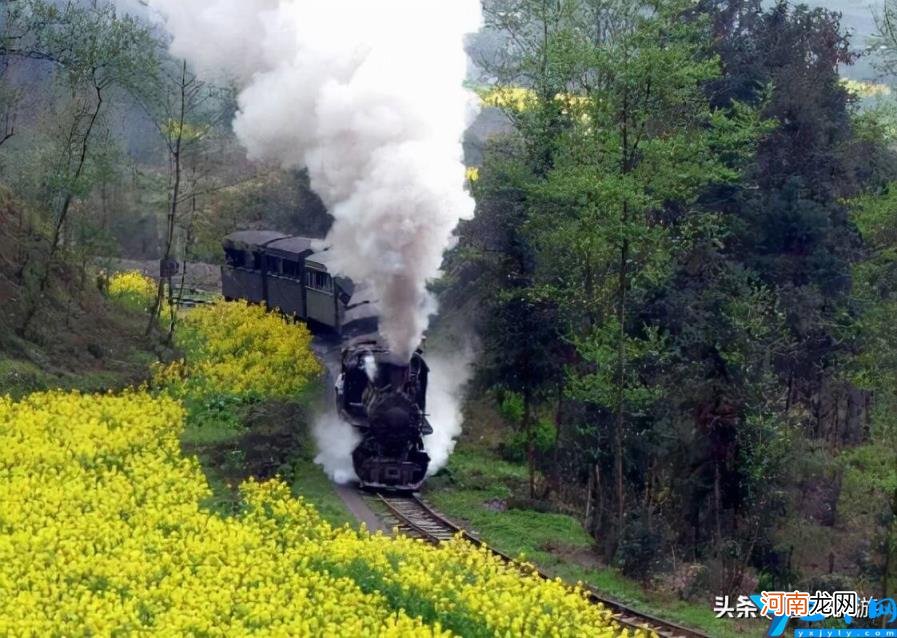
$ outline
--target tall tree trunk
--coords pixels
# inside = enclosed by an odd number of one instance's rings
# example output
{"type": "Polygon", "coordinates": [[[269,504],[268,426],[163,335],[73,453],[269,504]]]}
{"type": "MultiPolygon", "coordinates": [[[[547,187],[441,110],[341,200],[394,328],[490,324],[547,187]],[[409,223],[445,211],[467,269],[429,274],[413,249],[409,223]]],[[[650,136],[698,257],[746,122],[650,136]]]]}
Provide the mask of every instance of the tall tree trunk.
{"type": "MultiPolygon", "coordinates": [[[[614,474],[616,497],[616,511],[614,551],[622,538],[624,525],[625,495],[623,468],[623,446],[625,422],[626,334],[626,312],[628,281],[628,265],[630,246],[627,234],[627,226],[629,222],[629,205],[624,195],[620,213],[620,259],[618,277],[617,319],[618,325],[616,406],[615,423],[613,439],[614,461],[614,474]]],[[[622,108],[620,113],[621,143],[620,169],[622,174],[627,175],[632,171],[632,163],[629,133],[630,104],[628,90],[624,88],[622,108]]]]}
{"type": "Polygon", "coordinates": [[[625,505],[625,496],[623,466],[623,436],[625,425],[625,388],[626,360],[625,341],[627,266],[629,247],[628,240],[624,239],[621,250],[619,277],[618,320],[617,366],[616,411],[613,441],[614,459],[614,476],[616,496],[616,514],[615,545],[619,543],[623,532],[625,505]]]}
{"type": "Polygon", "coordinates": [[[718,458],[714,463],[714,507],[716,546],[717,555],[721,555],[722,537],[721,508],[722,499],[721,498],[721,475],[719,462],[718,458]]]}
{"type": "MultiPolygon", "coordinates": [[[[172,255],[181,183],[181,152],[186,111],[187,91],[187,70],[186,61],[182,61],[182,73],[179,88],[179,113],[177,123],[177,129],[173,140],[169,138],[169,149],[171,157],[172,173],[172,185],[167,220],[167,231],[162,260],[163,263],[169,261],[172,255]]],[[[151,333],[162,309],[166,279],[160,276],[155,302],[146,331],[147,336],[151,333]]],[[[168,276],[169,304],[173,303],[172,277],[168,276]]],[[[169,311],[174,313],[174,307],[170,306],[169,311]]]]}
{"type": "Polygon", "coordinates": [[[527,442],[527,449],[529,480],[529,499],[535,499],[535,454],[534,435],[531,414],[531,393],[528,387],[524,392],[523,419],[523,425],[527,442]]]}
{"type": "Polygon", "coordinates": [[[553,487],[556,497],[561,500],[560,489],[561,484],[559,451],[560,449],[562,424],[563,417],[562,410],[563,406],[564,386],[563,382],[558,384],[554,419],[555,423],[555,436],[552,467],[553,487]]]}
{"type": "Polygon", "coordinates": [[[94,87],[96,95],[96,105],[91,114],[87,126],[81,139],[77,165],[65,192],[62,204],[56,218],[48,252],[43,263],[43,268],[38,277],[38,290],[30,300],[19,331],[23,334],[27,332],[39,308],[50,281],[53,265],[59,246],[62,234],[74,197],[74,190],[84,171],[87,162],[92,134],[103,106],[102,87],[94,81],[94,87]]]}
{"type": "Polygon", "coordinates": [[[596,499],[595,504],[596,509],[595,518],[597,522],[596,530],[604,529],[604,520],[606,515],[605,502],[605,492],[602,477],[601,466],[600,461],[596,461],[594,466],[595,490],[596,499]]]}
{"type": "MultiPolygon", "coordinates": [[[[171,300],[171,308],[178,307],[183,299],[186,285],[186,271],[194,236],[194,226],[197,209],[197,199],[196,192],[197,184],[196,180],[195,167],[192,172],[193,176],[190,185],[192,195],[190,196],[191,205],[189,217],[185,230],[181,272],[178,290],[176,298],[171,300]]],[[[169,333],[167,338],[169,342],[173,339],[177,317],[176,313],[172,311],[170,319],[169,333]]]]}

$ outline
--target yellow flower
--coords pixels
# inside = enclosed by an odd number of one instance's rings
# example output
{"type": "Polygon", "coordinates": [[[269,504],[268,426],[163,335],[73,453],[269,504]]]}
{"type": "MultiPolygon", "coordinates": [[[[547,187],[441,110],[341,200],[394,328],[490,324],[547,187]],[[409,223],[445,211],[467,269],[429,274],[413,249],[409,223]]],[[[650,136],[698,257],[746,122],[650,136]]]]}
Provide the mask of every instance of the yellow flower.
{"type": "MultiPolygon", "coordinates": [[[[331,526],[280,480],[242,484],[240,514],[227,518],[202,507],[212,493],[196,458],[183,456],[180,444],[186,410],[178,399],[226,395],[241,397],[290,397],[302,391],[322,370],[312,352],[309,330],[255,305],[221,302],[186,313],[176,339],[186,358],[152,369],[158,395],[143,389],[94,396],[59,392],[34,394],[19,402],[0,396],[0,592],[0,635],[208,635],[435,637],[464,636],[594,636],[608,638],[628,635],[607,610],[586,600],[581,589],[523,573],[460,538],[434,548],[418,540],[331,526]]],[[[136,279],[122,276],[114,294],[125,295],[138,289],[136,279]]]]}
{"type": "MultiPolygon", "coordinates": [[[[145,312],[151,312],[155,305],[158,292],[158,282],[138,271],[131,271],[115,274],[109,279],[107,291],[108,296],[117,303],[134,311],[145,312]]],[[[172,311],[166,299],[163,298],[160,314],[160,318],[164,322],[170,321],[172,311]]]]}
{"type": "Polygon", "coordinates": [[[117,273],[109,277],[108,288],[109,297],[124,306],[134,310],[149,312],[155,302],[157,294],[157,282],[151,278],[137,271],[117,273]]]}
{"type": "MultiPolygon", "coordinates": [[[[509,111],[521,113],[531,110],[538,105],[539,99],[535,91],[531,89],[522,87],[493,87],[479,91],[480,99],[484,105],[509,111]]],[[[553,99],[565,112],[572,112],[584,109],[589,105],[589,97],[567,93],[557,93],[553,99]]]]}
{"type": "Polygon", "coordinates": [[[891,94],[891,89],[887,85],[879,83],[867,81],[855,80],[848,78],[841,78],[840,83],[848,92],[860,98],[869,98],[887,96],[891,94]]]}
{"type": "Polygon", "coordinates": [[[177,396],[199,396],[211,394],[227,394],[240,397],[269,397],[286,398],[295,396],[323,371],[311,348],[311,334],[304,325],[291,322],[280,315],[243,301],[227,302],[219,299],[216,303],[185,313],[176,332],[176,344],[185,354],[185,359],[166,366],[154,366],[154,385],[171,390],[177,396]]]}
{"type": "Polygon", "coordinates": [[[57,392],[34,394],[19,403],[0,397],[0,589],[0,635],[195,635],[226,636],[256,633],[272,636],[441,636],[465,635],[614,637],[626,635],[607,611],[558,581],[545,581],[507,566],[490,553],[458,538],[437,548],[404,537],[392,538],[347,528],[334,529],[281,481],[247,481],[242,487],[242,513],[227,519],[199,505],[211,492],[197,460],[181,455],[179,441],[185,411],[175,399],[131,390],[123,394],[94,396],[57,392]]]}

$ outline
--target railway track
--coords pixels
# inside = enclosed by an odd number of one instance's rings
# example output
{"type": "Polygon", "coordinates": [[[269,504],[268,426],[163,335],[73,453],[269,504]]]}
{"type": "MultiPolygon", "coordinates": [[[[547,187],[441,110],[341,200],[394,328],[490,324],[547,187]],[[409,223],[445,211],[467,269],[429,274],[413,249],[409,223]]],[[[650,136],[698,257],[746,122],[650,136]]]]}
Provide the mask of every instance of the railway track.
{"type": "Polygon", "coordinates": [[[174,300],[176,305],[185,308],[193,308],[205,305],[213,305],[214,301],[209,298],[208,294],[203,291],[195,289],[186,289],[182,295],[176,296],[174,300]]]}
{"type": "MultiPolygon", "coordinates": [[[[459,534],[466,540],[477,546],[483,546],[506,563],[513,565],[528,573],[535,573],[542,578],[551,579],[549,575],[533,567],[523,565],[509,556],[490,547],[434,510],[416,495],[403,495],[374,493],[374,497],[387,511],[393,527],[397,527],[402,534],[437,544],[448,540],[459,534]]],[[[586,588],[586,594],[591,601],[612,610],[616,621],[625,627],[636,630],[645,629],[652,631],[660,638],[710,638],[705,634],[635,610],[622,603],[611,599],[590,588],[586,588]]]]}

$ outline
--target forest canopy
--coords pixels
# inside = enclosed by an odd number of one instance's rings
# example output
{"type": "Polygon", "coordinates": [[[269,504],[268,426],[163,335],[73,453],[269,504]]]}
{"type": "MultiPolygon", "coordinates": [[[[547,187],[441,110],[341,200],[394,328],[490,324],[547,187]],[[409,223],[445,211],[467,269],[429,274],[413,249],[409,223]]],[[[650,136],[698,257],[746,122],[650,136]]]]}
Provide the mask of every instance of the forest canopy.
{"type": "MultiPolygon", "coordinates": [[[[520,433],[519,449],[530,465],[530,498],[575,505],[607,560],[634,576],[648,580],[695,562],[705,566],[705,588],[714,592],[872,581],[877,595],[891,592],[894,566],[893,381],[893,251],[895,162],[887,55],[876,61],[882,72],[881,84],[847,83],[839,73],[859,57],[835,12],[780,2],[768,7],[752,0],[653,3],[498,0],[486,4],[487,32],[504,45],[482,58],[486,102],[506,113],[510,128],[489,141],[472,187],[478,202],[477,218],[461,227],[461,246],[450,256],[452,279],[446,293],[452,300],[477,299],[484,350],[478,386],[493,394],[520,433]],[[873,489],[861,487],[874,474],[873,489]]],[[[895,32],[887,29],[890,7],[881,18],[880,51],[893,52],[895,32]]]]}

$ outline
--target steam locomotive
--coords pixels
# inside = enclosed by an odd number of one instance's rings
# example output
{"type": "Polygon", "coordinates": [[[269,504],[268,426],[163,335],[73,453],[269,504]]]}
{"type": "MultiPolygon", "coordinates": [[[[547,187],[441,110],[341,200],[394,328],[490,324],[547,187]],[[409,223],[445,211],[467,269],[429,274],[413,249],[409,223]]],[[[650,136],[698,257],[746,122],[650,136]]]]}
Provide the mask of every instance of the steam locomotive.
{"type": "Polygon", "coordinates": [[[433,430],[426,417],[426,394],[429,370],[420,350],[413,354],[410,362],[398,360],[375,339],[363,337],[348,345],[343,351],[340,374],[336,384],[338,409],[342,418],[355,427],[362,435],[361,443],[353,450],[353,466],[363,486],[379,488],[418,489],[424,480],[430,459],[423,446],[422,436],[432,434],[433,430]]]}
{"type": "Polygon", "coordinates": [[[347,279],[332,276],[328,270],[328,251],[315,251],[309,238],[289,236],[271,231],[241,231],[227,236],[223,241],[226,262],[222,269],[222,293],[226,300],[241,299],[265,305],[295,319],[305,321],[316,336],[315,347],[335,381],[336,406],[339,415],[359,432],[361,440],[352,455],[354,468],[362,486],[378,489],[417,490],[424,481],[430,460],[424,448],[423,437],[434,432],[426,417],[426,398],[429,369],[419,348],[408,361],[396,359],[379,337],[376,308],[368,292],[347,279]]]}

